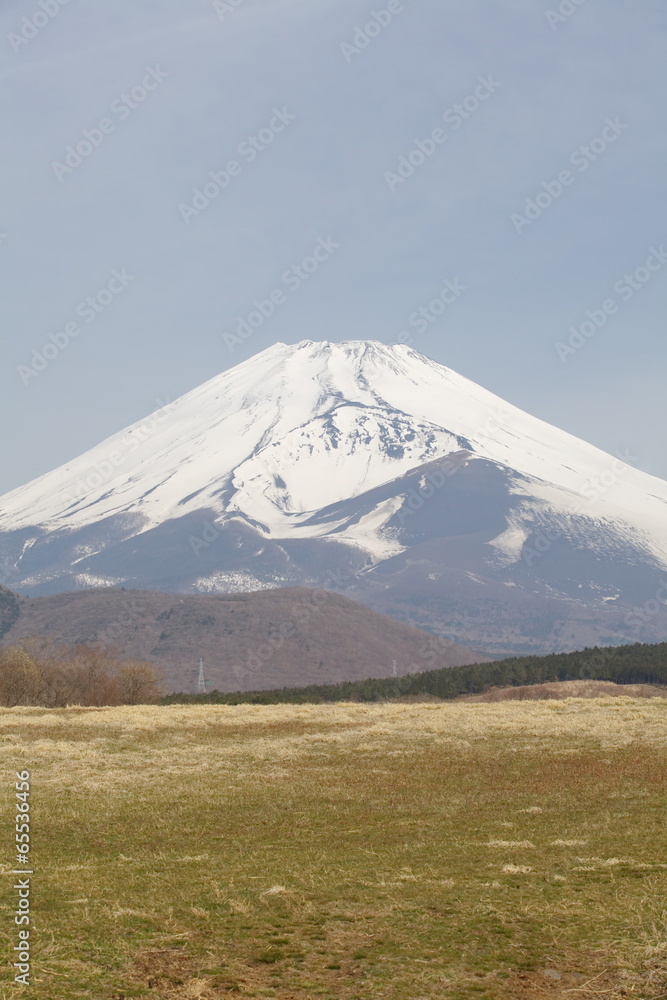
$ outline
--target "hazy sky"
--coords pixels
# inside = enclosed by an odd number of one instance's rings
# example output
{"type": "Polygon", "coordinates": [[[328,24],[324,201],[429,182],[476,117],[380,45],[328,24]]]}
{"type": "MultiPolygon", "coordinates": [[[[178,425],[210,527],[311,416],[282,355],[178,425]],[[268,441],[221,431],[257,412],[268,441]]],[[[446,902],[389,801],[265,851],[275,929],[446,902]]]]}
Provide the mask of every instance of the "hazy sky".
{"type": "Polygon", "coordinates": [[[401,339],[519,406],[608,450],[631,455],[636,466],[666,478],[665,409],[667,274],[665,0],[578,0],[505,0],[140,0],[7,1],[0,12],[4,152],[0,160],[0,274],[2,278],[2,436],[0,491],[11,489],[57,466],[159,406],[277,341],[375,339],[394,344],[401,339]],[[285,294],[249,338],[230,341],[240,321],[278,288],[285,294]],[[331,245],[311,274],[300,267],[316,246],[331,245]]]}

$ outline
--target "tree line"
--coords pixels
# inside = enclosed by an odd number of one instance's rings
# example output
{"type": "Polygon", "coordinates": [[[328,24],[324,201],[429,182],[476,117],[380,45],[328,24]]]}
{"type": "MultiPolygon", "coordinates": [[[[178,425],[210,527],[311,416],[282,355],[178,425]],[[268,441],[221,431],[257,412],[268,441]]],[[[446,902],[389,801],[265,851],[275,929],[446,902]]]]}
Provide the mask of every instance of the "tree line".
{"type": "Polygon", "coordinates": [[[492,688],[504,688],[583,679],[611,681],[621,684],[646,684],[667,685],[667,643],[588,648],[579,652],[517,657],[486,663],[435,670],[395,677],[263,691],[225,693],[216,691],[200,694],[177,693],[161,696],[159,669],[153,664],[128,658],[115,650],[85,645],[57,646],[46,640],[32,639],[11,647],[0,647],[0,706],[34,706],[60,708],[70,705],[98,707],[128,704],[291,704],[341,702],[374,702],[423,696],[449,699],[468,694],[479,694],[492,688]]]}
{"type": "Polygon", "coordinates": [[[372,702],[426,695],[448,700],[464,694],[479,694],[491,688],[520,686],[585,679],[611,681],[621,684],[648,684],[667,685],[667,644],[636,644],[626,646],[587,648],[579,652],[517,657],[486,663],[441,669],[396,677],[264,691],[225,693],[214,691],[199,695],[178,693],[161,698],[162,704],[179,703],[239,704],[320,703],[345,701],[372,702]]]}
{"type": "Polygon", "coordinates": [[[0,705],[9,708],[20,706],[35,706],[51,708],[60,708],[74,705],[92,707],[156,703],[160,696],[160,678],[158,669],[151,663],[129,659],[116,651],[88,645],[58,646],[46,640],[32,639],[11,647],[0,647],[0,705]]]}

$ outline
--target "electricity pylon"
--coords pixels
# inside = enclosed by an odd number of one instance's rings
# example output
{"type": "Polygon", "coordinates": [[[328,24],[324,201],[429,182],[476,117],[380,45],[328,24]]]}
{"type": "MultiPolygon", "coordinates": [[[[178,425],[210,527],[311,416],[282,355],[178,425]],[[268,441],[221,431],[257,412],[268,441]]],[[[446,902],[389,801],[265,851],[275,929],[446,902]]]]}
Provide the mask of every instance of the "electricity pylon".
{"type": "Polygon", "coordinates": [[[203,659],[201,657],[199,661],[198,685],[197,689],[198,693],[206,693],[206,683],[204,675],[203,659]]]}

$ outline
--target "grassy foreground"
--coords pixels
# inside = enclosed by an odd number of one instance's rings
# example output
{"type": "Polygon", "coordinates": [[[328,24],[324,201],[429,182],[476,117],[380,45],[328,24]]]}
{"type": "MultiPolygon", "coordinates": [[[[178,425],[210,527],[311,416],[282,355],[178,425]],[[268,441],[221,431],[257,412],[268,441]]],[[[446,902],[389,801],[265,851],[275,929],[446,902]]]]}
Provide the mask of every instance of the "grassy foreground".
{"type": "Polygon", "coordinates": [[[612,698],[538,702],[360,705],[140,707],[53,710],[18,708],[0,713],[4,829],[2,927],[6,958],[0,985],[1,997],[27,996],[34,1000],[252,997],[429,1000],[658,997],[667,994],[667,706],[663,699],[612,698]],[[14,771],[31,770],[34,958],[32,984],[27,989],[12,983],[14,771]]]}

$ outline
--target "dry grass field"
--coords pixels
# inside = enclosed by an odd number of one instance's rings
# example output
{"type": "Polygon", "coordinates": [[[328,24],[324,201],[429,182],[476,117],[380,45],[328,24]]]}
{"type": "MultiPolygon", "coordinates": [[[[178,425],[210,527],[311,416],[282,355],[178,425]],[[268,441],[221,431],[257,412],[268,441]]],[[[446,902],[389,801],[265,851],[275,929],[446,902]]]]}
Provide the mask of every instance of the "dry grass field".
{"type": "Polygon", "coordinates": [[[613,698],[522,702],[306,706],[180,707],[45,710],[21,708],[0,713],[4,817],[2,932],[6,953],[0,995],[38,1000],[255,997],[362,1000],[497,1000],[657,998],[667,994],[667,706],[662,698],[613,698]],[[31,770],[34,956],[31,986],[12,983],[14,830],[14,771],[31,770]]]}
{"type": "Polygon", "coordinates": [[[487,702],[564,699],[571,698],[591,698],[612,697],[649,698],[658,697],[667,698],[667,687],[647,684],[618,684],[610,681],[588,680],[571,680],[497,688],[491,688],[481,694],[461,696],[455,700],[470,702],[487,702]]]}

